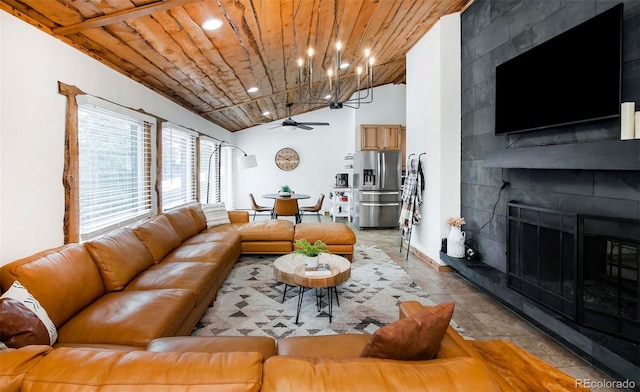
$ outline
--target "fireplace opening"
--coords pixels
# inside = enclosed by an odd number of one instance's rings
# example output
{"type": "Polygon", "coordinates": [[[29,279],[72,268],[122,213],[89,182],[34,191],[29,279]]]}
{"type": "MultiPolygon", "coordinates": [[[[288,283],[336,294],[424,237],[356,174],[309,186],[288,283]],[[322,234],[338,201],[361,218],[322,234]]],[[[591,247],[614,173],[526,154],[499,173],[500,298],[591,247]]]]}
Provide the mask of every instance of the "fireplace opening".
{"type": "Polygon", "coordinates": [[[638,269],[640,262],[640,220],[626,219],[576,214],[513,203],[508,203],[507,276],[507,286],[577,324],[631,342],[640,343],[640,313],[638,269]]]}
{"type": "Polygon", "coordinates": [[[638,294],[639,290],[638,269],[640,262],[640,222],[632,220],[582,215],[579,218],[579,251],[578,256],[582,263],[581,275],[578,279],[582,282],[579,306],[580,323],[613,335],[639,342],[639,307],[638,294]]]}

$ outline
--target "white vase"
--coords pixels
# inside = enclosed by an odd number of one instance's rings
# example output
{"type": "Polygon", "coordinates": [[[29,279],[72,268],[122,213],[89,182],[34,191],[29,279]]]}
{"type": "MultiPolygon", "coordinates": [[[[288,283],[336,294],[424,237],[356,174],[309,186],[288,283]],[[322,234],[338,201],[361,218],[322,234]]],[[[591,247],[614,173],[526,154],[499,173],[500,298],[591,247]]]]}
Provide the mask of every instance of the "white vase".
{"type": "Polygon", "coordinates": [[[315,256],[311,257],[312,256],[306,256],[306,260],[305,262],[306,268],[317,268],[319,264],[319,256],[315,256]]]}
{"type": "Polygon", "coordinates": [[[451,257],[459,258],[463,258],[465,254],[465,239],[466,233],[461,231],[460,227],[452,226],[448,235],[447,240],[447,255],[451,257]]]}

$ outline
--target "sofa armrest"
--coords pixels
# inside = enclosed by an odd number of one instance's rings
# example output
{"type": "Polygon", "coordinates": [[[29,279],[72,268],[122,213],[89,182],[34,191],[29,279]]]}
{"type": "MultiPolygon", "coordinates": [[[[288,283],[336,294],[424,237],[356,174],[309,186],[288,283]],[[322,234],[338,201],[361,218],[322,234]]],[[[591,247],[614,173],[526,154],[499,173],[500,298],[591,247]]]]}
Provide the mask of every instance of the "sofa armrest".
{"type": "Polygon", "coordinates": [[[228,215],[231,223],[245,223],[249,222],[249,215],[248,211],[239,211],[233,210],[235,211],[228,211],[228,215]]]}

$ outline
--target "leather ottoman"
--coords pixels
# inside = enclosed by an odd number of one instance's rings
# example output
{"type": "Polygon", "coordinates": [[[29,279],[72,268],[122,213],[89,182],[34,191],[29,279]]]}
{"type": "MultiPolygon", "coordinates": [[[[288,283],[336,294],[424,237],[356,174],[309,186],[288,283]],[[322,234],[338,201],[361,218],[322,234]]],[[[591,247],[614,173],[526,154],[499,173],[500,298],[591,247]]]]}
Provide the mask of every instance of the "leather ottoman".
{"type": "Polygon", "coordinates": [[[351,261],[353,256],[354,245],[356,241],[355,233],[345,223],[299,223],[295,225],[294,241],[301,239],[305,239],[312,243],[319,239],[326,244],[330,252],[335,254],[342,255],[351,261]]]}

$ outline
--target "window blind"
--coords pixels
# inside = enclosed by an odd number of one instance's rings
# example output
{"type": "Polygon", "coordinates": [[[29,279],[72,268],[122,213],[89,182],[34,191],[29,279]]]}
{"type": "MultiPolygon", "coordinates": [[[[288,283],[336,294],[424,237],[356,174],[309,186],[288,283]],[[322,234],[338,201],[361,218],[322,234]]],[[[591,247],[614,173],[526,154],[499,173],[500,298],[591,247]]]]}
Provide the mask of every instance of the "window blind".
{"type": "Polygon", "coordinates": [[[152,214],[154,212],[152,200],[152,178],[151,167],[152,157],[151,124],[145,121],[90,104],[83,104],[78,106],[79,190],[79,214],[80,238],[86,239],[152,214]]]}
{"type": "Polygon", "coordinates": [[[163,126],[162,133],[162,204],[163,210],[167,210],[197,201],[196,143],[197,133],[182,129],[174,125],[165,123],[163,126]]]}
{"type": "Polygon", "coordinates": [[[200,136],[199,140],[200,146],[200,171],[199,175],[200,187],[200,203],[209,203],[210,200],[215,201],[215,189],[216,157],[211,156],[215,150],[216,146],[215,140],[200,136]],[[211,160],[211,171],[209,168],[210,158],[211,160]],[[208,193],[209,195],[209,201],[207,198],[208,193]]]}

